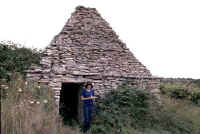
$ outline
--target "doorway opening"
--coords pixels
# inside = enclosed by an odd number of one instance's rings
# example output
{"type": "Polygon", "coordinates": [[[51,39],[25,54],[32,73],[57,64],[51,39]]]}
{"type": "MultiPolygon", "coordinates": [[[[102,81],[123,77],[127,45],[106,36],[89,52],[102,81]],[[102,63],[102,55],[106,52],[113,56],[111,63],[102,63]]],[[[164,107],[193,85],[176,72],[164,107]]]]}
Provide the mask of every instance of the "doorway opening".
{"type": "Polygon", "coordinates": [[[62,83],[62,88],[60,93],[59,112],[60,114],[63,118],[64,124],[72,125],[74,122],[79,123],[82,119],[82,104],[80,100],[81,89],[83,88],[83,84],[85,83],[62,83]]]}

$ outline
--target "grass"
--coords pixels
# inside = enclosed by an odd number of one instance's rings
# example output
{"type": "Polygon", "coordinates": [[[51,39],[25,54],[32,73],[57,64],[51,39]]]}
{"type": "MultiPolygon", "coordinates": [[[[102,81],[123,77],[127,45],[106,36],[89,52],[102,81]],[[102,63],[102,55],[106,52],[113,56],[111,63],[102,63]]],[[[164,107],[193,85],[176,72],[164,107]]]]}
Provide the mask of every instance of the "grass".
{"type": "Polygon", "coordinates": [[[34,83],[29,81],[25,81],[21,78],[19,74],[15,74],[14,78],[6,85],[8,86],[3,86],[4,89],[1,88],[1,132],[4,134],[60,134],[76,134],[80,130],[73,129],[70,127],[63,125],[62,120],[56,112],[56,107],[54,99],[52,90],[51,90],[45,86],[34,83]],[[2,93],[3,90],[3,95],[2,93]]]}
{"type": "MultiPolygon", "coordinates": [[[[88,134],[200,134],[200,81],[197,80],[189,85],[179,83],[169,84],[162,83],[161,88],[161,99],[162,105],[156,102],[156,98],[146,91],[125,86],[121,86],[116,90],[105,95],[104,99],[99,100],[96,106],[95,114],[91,129],[89,130],[88,134]]],[[[23,47],[21,48],[14,44],[14,46],[9,46],[4,43],[0,43],[0,69],[1,111],[1,132],[4,134],[81,134],[79,124],[72,127],[63,124],[62,119],[57,113],[54,98],[54,93],[47,87],[30,81],[26,81],[20,76],[24,75],[24,71],[29,68],[32,63],[39,64],[40,59],[42,52],[36,50],[23,47]],[[19,71],[22,74],[20,75],[13,72],[19,71]],[[12,77],[9,76],[14,73],[12,77]]]]}
{"type": "Polygon", "coordinates": [[[161,93],[166,95],[172,98],[184,100],[189,100],[195,104],[200,106],[200,87],[196,84],[194,83],[189,86],[189,87],[183,84],[176,84],[178,83],[172,84],[168,84],[163,83],[160,87],[161,93]]]}
{"type": "MultiPolygon", "coordinates": [[[[145,90],[132,88],[122,84],[118,89],[106,94],[104,99],[99,99],[95,109],[94,119],[91,128],[88,132],[88,134],[200,134],[200,107],[187,98],[179,99],[171,97],[166,90],[164,94],[161,94],[161,100],[162,104],[159,104],[156,98],[152,94],[145,90]]],[[[1,81],[1,132],[4,134],[72,134],[81,134],[79,125],[72,126],[64,125],[61,117],[57,114],[53,91],[47,87],[30,81],[26,81],[18,74],[14,74],[8,84],[6,81],[1,81]]],[[[180,89],[180,85],[178,89],[175,85],[169,86],[171,91],[172,90],[180,89]]],[[[198,91],[200,89],[194,89],[198,91]]]]}
{"type": "Polygon", "coordinates": [[[91,129],[90,128],[89,134],[135,134],[133,133],[140,134],[199,134],[200,132],[199,125],[200,119],[200,109],[194,104],[187,100],[182,101],[171,98],[166,95],[161,95],[162,106],[156,100],[156,98],[146,91],[141,89],[134,89],[126,86],[120,88],[117,90],[107,94],[104,99],[100,101],[97,105],[97,111],[96,116],[91,129]]]}
{"type": "Polygon", "coordinates": [[[191,134],[196,134],[200,133],[200,107],[199,107],[191,102],[192,101],[186,100],[179,100],[172,98],[167,97],[169,96],[163,95],[162,94],[161,100],[162,98],[163,105],[167,106],[164,108],[166,109],[170,112],[172,112],[176,114],[181,120],[184,120],[190,123],[191,125],[192,123],[193,132],[192,130],[191,134]]]}

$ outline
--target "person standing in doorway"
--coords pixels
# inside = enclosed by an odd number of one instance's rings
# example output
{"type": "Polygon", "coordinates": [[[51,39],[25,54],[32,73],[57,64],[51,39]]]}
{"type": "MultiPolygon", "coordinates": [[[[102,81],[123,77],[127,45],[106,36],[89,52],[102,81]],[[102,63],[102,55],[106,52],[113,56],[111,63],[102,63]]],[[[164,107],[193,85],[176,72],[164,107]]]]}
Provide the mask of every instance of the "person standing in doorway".
{"type": "Polygon", "coordinates": [[[81,99],[83,102],[84,119],[83,130],[83,132],[87,132],[87,131],[90,127],[90,126],[92,119],[92,114],[94,106],[94,101],[96,97],[95,96],[93,87],[92,83],[87,83],[85,89],[82,90],[81,95],[81,99]]]}

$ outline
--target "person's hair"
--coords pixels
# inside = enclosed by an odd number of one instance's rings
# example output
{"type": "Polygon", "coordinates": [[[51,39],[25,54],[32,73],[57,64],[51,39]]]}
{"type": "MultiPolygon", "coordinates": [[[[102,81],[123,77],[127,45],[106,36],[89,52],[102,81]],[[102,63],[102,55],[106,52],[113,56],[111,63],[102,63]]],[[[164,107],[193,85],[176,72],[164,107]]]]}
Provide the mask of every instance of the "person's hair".
{"type": "Polygon", "coordinates": [[[87,83],[85,86],[86,89],[90,84],[91,88],[93,88],[93,87],[92,83],[87,83]]]}

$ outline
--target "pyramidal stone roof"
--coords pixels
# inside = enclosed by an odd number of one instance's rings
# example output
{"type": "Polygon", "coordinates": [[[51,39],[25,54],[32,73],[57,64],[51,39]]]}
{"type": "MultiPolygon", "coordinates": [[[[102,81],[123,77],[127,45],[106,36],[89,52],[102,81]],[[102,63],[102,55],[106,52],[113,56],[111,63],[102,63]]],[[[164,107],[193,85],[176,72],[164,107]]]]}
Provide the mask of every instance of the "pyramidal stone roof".
{"type": "Polygon", "coordinates": [[[41,61],[42,69],[37,71],[42,71],[43,74],[50,72],[54,74],[58,74],[83,75],[93,75],[110,76],[133,77],[152,77],[150,71],[141,63],[118,37],[118,36],[104,19],[100,15],[95,8],[86,8],[82,6],[78,6],[72,14],[71,17],[67,22],[59,34],[54,37],[49,46],[46,47],[44,54],[41,61]]]}

